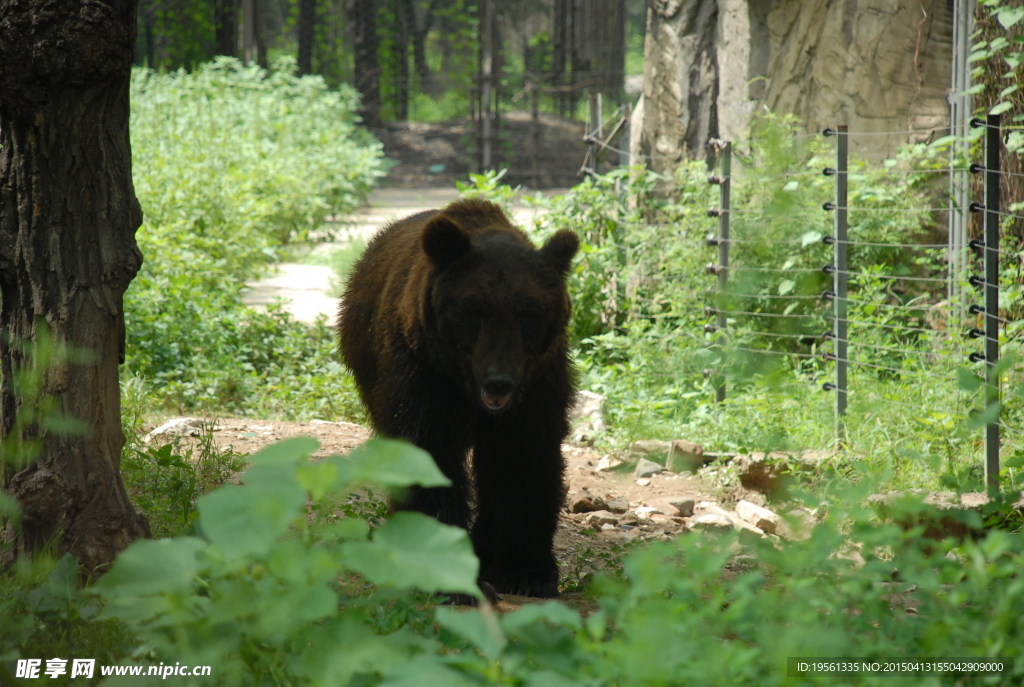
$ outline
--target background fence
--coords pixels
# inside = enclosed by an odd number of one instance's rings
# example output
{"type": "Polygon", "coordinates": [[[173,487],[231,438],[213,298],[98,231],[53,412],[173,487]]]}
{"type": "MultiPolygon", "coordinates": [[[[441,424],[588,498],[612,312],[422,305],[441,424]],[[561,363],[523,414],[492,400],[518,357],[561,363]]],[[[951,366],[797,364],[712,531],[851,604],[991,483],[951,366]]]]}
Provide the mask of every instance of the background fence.
{"type": "MultiPolygon", "coordinates": [[[[1021,448],[1004,440],[1001,430],[1019,433],[1004,422],[1020,412],[1021,393],[1014,388],[1013,356],[1000,362],[1000,340],[1007,341],[1007,308],[1000,310],[1000,259],[1011,257],[1000,245],[1000,230],[1024,218],[1005,210],[1000,203],[1000,181],[1008,173],[1000,168],[1002,137],[999,115],[989,115],[988,120],[973,119],[971,125],[984,130],[984,162],[963,161],[946,169],[899,169],[893,166],[873,173],[919,175],[933,187],[965,169],[984,178],[984,196],[964,206],[914,208],[914,213],[976,213],[984,216],[983,233],[961,247],[951,232],[948,243],[901,243],[871,235],[872,221],[858,222],[860,217],[907,211],[878,202],[856,184],[871,183],[865,172],[850,169],[849,143],[859,135],[843,126],[825,130],[818,142],[834,141],[834,166],[825,167],[821,174],[834,181],[834,198],[822,202],[819,212],[830,217],[831,231],[809,231],[800,236],[758,235],[758,211],[732,205],[732,143],[711,141],[720,152],[718,172],[707,181],[720,186],[719,205],[707,213],[718,218],[718,230],[706,243],[717,249],[717,261],[708,264],[705,271],[718,279],[709,292],[705,314],[716,319],[704,326],[710,345],[718,354],[718,366],[708,370],[718,401],[725,400],[727,383],[750,384],[767,358],[788,357],[796,371],[831,395],[837,446],[848,444],[847,414],[896,407],[910,408],[922,417],[954,417],[980,429],[984,440],[984,476],[989,491],[999,489],[1000,453],[1021,448]],[[877,259],[863,262],[889,268],[864,271],[858,258],[871,251],[877,259]],[[779,251],[793,250],[813,255],[778,262],[779,251]],[[907,382],[920,393],[897,399],[886,388],[906,394],[907,382]],[[734,232],[734,217],[747,219],[743,232],[734,232]],[[878,261],[878,251],[889,251],[893,259],[878,261]],[[1001,389],[1001,380],[1011,381],[1011,388],[1001,389]],[[860,202],[851,207],[851,190],[860,202]],[[857,229],[851,237],[851,216],[857,229]],[[808,265],[821,259],[819,268],[808,265]]],[[[793,211],[795,215],[814,211],[806,206],[793,211]]],[[[806,229],[807,222],[793,222],[806,229]]]]}

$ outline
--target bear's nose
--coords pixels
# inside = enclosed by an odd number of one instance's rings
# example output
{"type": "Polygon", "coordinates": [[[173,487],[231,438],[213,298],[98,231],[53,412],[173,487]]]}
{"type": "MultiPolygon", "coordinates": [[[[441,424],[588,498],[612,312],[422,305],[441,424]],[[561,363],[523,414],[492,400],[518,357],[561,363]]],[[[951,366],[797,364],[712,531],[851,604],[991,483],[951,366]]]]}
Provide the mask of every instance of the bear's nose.
{"type": "Polygon", "coordinates": [[[515,385],[511,377],[504,375],[491,375],[483,384],[484,389],[487,393],[499,397],[511,395],[515,385]]]}

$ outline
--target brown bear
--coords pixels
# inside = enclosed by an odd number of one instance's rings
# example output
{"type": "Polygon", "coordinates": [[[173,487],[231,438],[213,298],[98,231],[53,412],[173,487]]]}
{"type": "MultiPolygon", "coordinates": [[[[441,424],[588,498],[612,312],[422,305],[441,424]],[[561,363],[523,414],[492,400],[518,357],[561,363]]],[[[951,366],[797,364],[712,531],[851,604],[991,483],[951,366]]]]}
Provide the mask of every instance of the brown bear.
{"type": "Polygon", "coordinates": [[[558,572],[552,541],[565,492],[561,443],[569,431],[568,412],[574,398],[574,373],[569,357],[566,331],[571,309],[565,278],[580,242],[568,229],[557,232],[538,250],[493,202],[470,198],[396,221],[379,231],[353,269],[341,303],[338,329],[343,362],[351,369],[375,430],[386,437],[406,439],[427,451],[453,485],[443,488],[414,488],[392,507],[422,512],[448,524],[468,529],[481,566],[480,580],[499,592],[538,597],[558,595],[558,572]]]}

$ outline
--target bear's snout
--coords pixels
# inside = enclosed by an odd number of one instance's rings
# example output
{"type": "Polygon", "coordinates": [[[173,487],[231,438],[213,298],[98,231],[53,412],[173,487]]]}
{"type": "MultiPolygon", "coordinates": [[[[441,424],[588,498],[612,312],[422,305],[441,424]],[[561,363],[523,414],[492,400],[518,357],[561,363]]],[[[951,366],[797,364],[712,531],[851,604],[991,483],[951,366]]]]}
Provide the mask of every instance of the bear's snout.
{"type": "Polygon", "coordinates": [[[491,374],[484,382],[481,388],[481,397],[484,404],[487,408],[493,411],[498,411],[506,406],[515,388],[515,382],[510,376],[502,374],[491,374]]]}

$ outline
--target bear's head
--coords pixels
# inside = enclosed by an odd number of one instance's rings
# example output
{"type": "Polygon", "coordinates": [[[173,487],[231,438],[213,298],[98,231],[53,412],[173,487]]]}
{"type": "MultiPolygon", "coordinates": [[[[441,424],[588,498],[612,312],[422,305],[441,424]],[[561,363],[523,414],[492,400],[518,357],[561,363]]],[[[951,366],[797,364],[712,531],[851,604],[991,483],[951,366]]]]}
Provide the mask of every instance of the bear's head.
{"type": "Polygon", "coordinates": [[[551,355],[565,354],[566,330],[571,310],[565,279],[580,242],[572,231],[559,230],[538,250],[521,231],[513,226],[496,205],[474,201],[475,213],[443,211],[425,224],[421,243],[433,269],[428,305],[431,338],[438,345],[434,349],[446,370],[458,375],[467,394],[485,410],[496,415],[512,406],[536,368],[551,355]]]}

